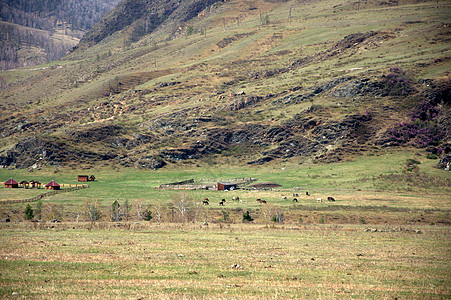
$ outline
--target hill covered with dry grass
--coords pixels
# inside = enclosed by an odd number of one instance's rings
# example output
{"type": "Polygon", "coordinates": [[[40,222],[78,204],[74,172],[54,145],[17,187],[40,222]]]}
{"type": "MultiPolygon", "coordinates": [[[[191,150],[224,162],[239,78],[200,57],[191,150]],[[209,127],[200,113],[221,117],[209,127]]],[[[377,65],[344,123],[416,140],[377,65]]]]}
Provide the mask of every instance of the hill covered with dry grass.
{"type": "Polygon", "coordinates": [[[416,1],[412,0],[386,1],[371,0],[355,2],[344,1],[242,1],[203,1],[165,2],[167,6],[158,10],[154,2],[124,1],[85,36],[76,51],[62,59],[34,68],[17,69],[1,73],[0,108],[0,164],[25,168],[47,164],[69,166],[97,164],[155,169],[174,164],[263,164],[290,161],[337,162],[356,155],[368,155],[394,148],[420,149],[425,154],[441,156],[449,152],[450,2],[444,1],[416,1]]]}

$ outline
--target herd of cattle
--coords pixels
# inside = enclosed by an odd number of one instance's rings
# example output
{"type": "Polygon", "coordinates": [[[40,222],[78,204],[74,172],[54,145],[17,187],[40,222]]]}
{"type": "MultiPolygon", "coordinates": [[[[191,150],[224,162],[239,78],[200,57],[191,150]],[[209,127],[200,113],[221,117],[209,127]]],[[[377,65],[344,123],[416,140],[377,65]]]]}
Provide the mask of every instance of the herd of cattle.
{"type": "MultiPolygon", "coordinates": [[[[295,193],[293,193],[293,197],[292,201],[294,202],[298,202],[299,194],[295,193]]],[[[232,201],[242,203],[242,201],[238,196],[234,196],[233,198],[232,196],[232,201]]],[[[210,204],[210,200],[208,198],[204,198],[202,202],[204,206],[205,205],[209,205],[210,204]]],[[[265,204],[268,202],[267,201],[257,197],[256,202],[263,204],[265,204]]],[[[224,206],[227,201],[227,200],[223,198],[219,203],[219,205],[224,206]]],[[[335,201],[335,199],[333,197],[329,196],[328,198],[327,196],[327,201],[335,201]]],[[[288,200],[288,197],[286,196],[282,196],[282,200],[288,200]]],[[[317,202],[323,202],[323,199],[321,198],[317,198],[317,202]]],[[[306,195],[306,196],[310,196],[309,192],[307,190],[306,195]]]]}

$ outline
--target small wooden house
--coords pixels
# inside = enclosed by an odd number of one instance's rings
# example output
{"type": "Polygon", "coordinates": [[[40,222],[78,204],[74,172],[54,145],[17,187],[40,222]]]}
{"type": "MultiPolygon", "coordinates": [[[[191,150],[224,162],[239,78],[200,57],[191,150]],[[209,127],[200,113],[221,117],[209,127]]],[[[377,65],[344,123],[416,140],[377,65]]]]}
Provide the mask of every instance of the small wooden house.
{"type": "Polygon", "coordinates": [[[41,184],[39,181],[37,181],[31,180],[30,182],[31,188],[40,188],[41,184]]]}
{"type": "Polygon", "coordinates": [[[45,185],[46,190],[47,189],[54,190],[60,190],[60,185],[53,180],[52,181],[45,185]]]}
{"type": "Polygon", "coordinates": [[[226,182],[220,183],[218,181],[217,185],[217,189],[218,191],[223,190],[221,191],[229,190],[233,190],[237,189],[237,184],[231,183],[224,183],[226,182]]]}
{"type": "Polygon", "coordinates": [[[13,179],[12,178],[10,179],[6,182],[4,184],[5,188],[18,188],[19,186],[18,182],[17,182],[13,179]]]}
{"type": "Polygon", "coordinates": [[[95,176],[93,175],[90,176],[86,175],[78,175],[78,182],[82,182],[95,181],[95,176]]]}
{"type": "Polygon", "coordinates": [[[25,180],[24,180],[20,182],[20,186],[24,188],[28,188],[29,186],[29,182],[28,182],[25,180]]]}

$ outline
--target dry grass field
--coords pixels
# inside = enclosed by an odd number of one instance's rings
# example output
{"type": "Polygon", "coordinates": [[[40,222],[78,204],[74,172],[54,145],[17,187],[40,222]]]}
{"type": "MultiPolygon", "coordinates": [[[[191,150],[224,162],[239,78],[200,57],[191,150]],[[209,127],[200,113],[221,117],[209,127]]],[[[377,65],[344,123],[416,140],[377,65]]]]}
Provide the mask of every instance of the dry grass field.
{"type": "Polygon", "coordinates": [[[450,263],[450,227],[423,226],[381,227],[375,232],[366,231],[364,225],[281,225],[266,227],[261,225],[211,224],[207,226],[191,225],[159,225],[140,222],[123,224],[119,227],[106,223],[97,223],[90,229],[88,224],[71,223],[47,224],[33,227],[30,223],[15,225],[2,224],[0,233],[1,255],[0,293],[2,298],[83,299],[119,298],[124,299],[283,299],[298,298],[321,299],[354,298],[377,299],[443,299],[451,296],[450,263]]]}

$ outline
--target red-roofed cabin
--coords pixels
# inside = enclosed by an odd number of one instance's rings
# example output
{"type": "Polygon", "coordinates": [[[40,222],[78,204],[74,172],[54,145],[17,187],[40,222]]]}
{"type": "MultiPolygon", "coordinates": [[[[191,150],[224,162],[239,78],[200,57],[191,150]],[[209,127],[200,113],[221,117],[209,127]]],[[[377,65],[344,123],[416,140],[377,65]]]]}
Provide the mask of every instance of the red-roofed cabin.
{"type": "Polygon", "coordinates": [[[46,190],[47,189],[56,190],[60,190],[60,185],[53,180],[52,181],[45,185],[46,190]]]}
{"type": "Polygon", "coordinates": [[[11,179],[4,183],[5,188],[18,188],[19,186],[19,185],[15,180],[11,178],[11,179]]]}

